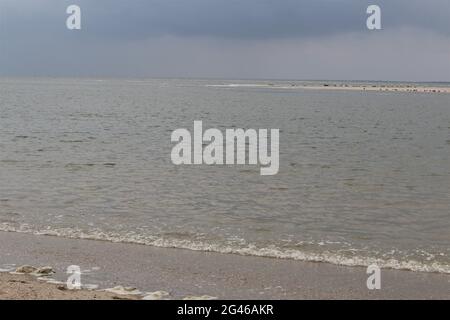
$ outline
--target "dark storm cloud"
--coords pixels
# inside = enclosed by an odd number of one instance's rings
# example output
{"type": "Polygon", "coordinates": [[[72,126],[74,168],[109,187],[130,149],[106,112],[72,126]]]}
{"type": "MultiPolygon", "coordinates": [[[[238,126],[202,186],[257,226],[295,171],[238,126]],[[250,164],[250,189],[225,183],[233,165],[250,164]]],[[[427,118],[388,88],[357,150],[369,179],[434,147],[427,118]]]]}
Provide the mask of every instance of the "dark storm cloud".
{"type": "Polygon", "coordinates": [[[203,0],[0,0],[0,75],[20,75],[157,76],[242,77],[390,79],[417,79],[450,80],[450,0],[203,0]],[[82,10],[82,31],[70,31],[65,28],[66,9],[69,4],[78,4],[82,10]],[[382,31],[371,32],[366,29],[366,9],[369,4],[378,4],[382,9],[382,31]]]}
{"type": "Polygon", "coordinates": [[[83,26],[90,32],[85,35],[101,36],[105,39],[133,39],[164,35],[185,36],[198,36],[240,38],[252,38],[309,37],[353,31],[362,31],[365,24],[365,10],[369,4],[379,4],[382,8],[385,28],[394,28],[405,26],[428,29],[445,34],[450,34],[450,0],[379,0],[375,1],[361,0],[132,0],[128,1],[118,0],[80,0],[76,1],[58,0],[3,0],[2,10],[3,26],[8,32],[33,35],[38,32],[60,33],[66,17],[65,10],[69,4],[77,4],[82,7],[83,19],[83,26]]]}

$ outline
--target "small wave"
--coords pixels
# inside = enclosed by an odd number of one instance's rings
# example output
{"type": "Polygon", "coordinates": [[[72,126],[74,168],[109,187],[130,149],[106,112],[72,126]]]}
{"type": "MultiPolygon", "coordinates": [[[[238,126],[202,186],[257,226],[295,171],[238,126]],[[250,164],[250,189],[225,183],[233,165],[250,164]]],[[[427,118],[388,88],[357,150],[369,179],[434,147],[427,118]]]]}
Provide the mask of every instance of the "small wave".
{"type": "Polygon", "coordinates": [[[317,87],[293,85],[288,85],[274,84],[268,83],[270,84],[211,84],[205,85],[206,87],[227,88],[239,88],[260,89],[280,89],[284,90],[289,89],[308,89],[317,88],[317,87]]]}
{"type": "Polygon", "coordinates": [[[12,232],[61,237],[75,239],[80,239],[106,241],[116,243],[127,243],[166,248],[176,248],[197,251],[214,252],[228,254],[236,254],[246,256],[253,256],[295,260],[309,262],[321,262],[344,266],[358,267],[365,267],[374,264],[381,268],[413,271],[418,272],[437,273],[450,274],[450,265],[434,262],[427,264],[414,260],[383,259],[379,258],[358,256],[349,257],[332,252],[316,253],[305,252],[293,249],[283,249],[275,247],[260,247],[251,244],[241,247],[197,241],[165,238],[154,236],[145,236],[137,234],[120,234],[112,232],[108,233],[101,230],[95,229],[87,231],[71,228],[39,229],[35,229],[27,224],[16,226],[10,223],[0,223],[0,231],[12,232]]]}
{"type": "Polygon", "coordinates": [[[206,87],[227,87],[236,88],[243,87],[254,88],[252,87],[259,88],[270,88],[274,86],[270,84],[208,84],[210,85],[206,85],[206,87]]]}

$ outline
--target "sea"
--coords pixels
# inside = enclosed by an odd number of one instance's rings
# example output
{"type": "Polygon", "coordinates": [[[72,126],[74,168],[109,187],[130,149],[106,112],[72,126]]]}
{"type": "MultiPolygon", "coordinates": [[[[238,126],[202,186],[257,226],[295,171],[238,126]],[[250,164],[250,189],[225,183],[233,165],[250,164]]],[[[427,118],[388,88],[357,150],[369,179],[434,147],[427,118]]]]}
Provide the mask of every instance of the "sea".
{"type": "MultiPolygon", "coordinates": [[[[52,78],[0,78],[0,231],[22,232],[61,237],[91,239],[163,247],[329,263],[350,266],[366,266],[376,263],[379,267],[425,272],[450,273],[450,94],[304,89],[303,85],[320,86],[335,82],[313,81],[177,79],[86,79],[52,78]],[[171,133],[178,128],[192,129],[196,120],[202,120],[204,128],[280,129],[280,167],[277,175],[261,176],[258,165],[174,165],[171,160],[171,133]]],[[[440,84],[413,84],[434,87],[440,84]]],[[[364,85],[381,85],[369,82],[364,85]]]]}

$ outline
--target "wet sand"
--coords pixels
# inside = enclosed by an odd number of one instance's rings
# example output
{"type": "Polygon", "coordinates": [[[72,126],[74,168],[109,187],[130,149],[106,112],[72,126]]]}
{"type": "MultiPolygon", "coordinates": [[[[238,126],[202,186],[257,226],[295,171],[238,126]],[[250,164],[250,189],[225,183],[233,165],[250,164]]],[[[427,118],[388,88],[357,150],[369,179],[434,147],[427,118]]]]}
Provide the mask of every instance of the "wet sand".
{"type": "MultiPolygon", "coordinates": [[[[346,267],[323,263],[316,263],[287,260],[192,251],[172,248],[159,248],[140,245],[88,240],[69,239],[18,233],[0,232],[0,268],[15,268],[22,265],[52,266],[56,272],[51,278],[65,282],[67,278],[66,270],[69,265],[79,265],[84,272],[81,278],[82,285],[98,285],[100,290],[120,285],[135,287],[141,291],[143,296],[150,292],[164,291],[169,294],[160,298],[176,299],[195,298],[242,299],[450,299],[450,275],[393,270],[381,270],[381,290],[368,290],[366,286],[367,275],[364,267],[346,267]]],[[[73,293],[58,289],[57,286],[38,282],[28,276],[19,276],[3,273],[0,277],[0,299],[12,298],[45,299],[60,298],[75,299],[114,298],[110,295],[105,296],[95,291],[73,293]],[[25,277],[29,280],[25,283],[17,282],[15,277],[25,277]]]]}

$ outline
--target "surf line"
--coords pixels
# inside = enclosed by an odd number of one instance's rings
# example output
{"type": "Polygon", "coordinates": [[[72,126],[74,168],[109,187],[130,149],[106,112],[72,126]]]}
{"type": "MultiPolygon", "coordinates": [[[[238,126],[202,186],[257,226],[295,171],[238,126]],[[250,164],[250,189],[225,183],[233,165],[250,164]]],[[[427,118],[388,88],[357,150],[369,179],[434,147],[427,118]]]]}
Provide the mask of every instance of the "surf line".
{"type": "Polygon", "coordinates": [[[174,130],[171,135],[171,142],[178,142],[173,148],[171,154],[172,163],[176,165],[199,165],[203,164],[210,165],[260,165],[260,175],[274,175],[278,173],[279,169],[279,129],[270,129],[270,154],[269,151],[269,129],[226,129],[224,134],[219,129],[211,128],[203,132],[203,125],[202,121],[194,121],[193,134],[187,129],[182,128],[174,130]]]}

